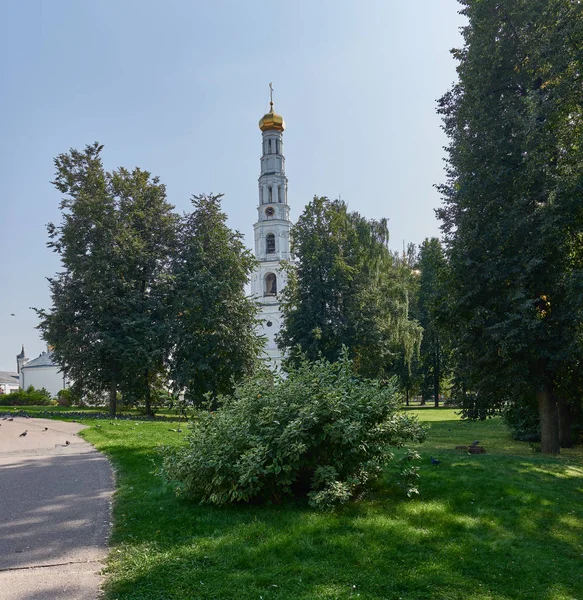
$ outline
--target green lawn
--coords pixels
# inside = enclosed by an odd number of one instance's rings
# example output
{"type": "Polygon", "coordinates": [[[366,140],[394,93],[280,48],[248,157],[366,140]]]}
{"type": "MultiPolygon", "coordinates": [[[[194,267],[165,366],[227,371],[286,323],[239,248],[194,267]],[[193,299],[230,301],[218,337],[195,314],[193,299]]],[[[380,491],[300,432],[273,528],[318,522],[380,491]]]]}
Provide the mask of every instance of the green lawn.
{"type": "MultiPolygon", "coordinates": [[[[54,418],[46,413],[59,413],[57,418],[68,419],[67,413],[82,413],[93,414],[91,413],[108,414],[109,410],[107,406],[97,407],[48,405],[49,406],[0,406],[0,414],[15,414],[23,412],[33,417],[48,418],[54,418]]],[[[166,408],[160,408],[156,410],[156,417],[164,417],[173,420],[178,420],[177,414],[174,410],[166,408]]],[[[136,417],[140,416],[144,417],[144,413],[137,409],[122,408],[118,411],[118,415],[122,417],[127,416],[136,417]]]]}
{"type": "Polygon", "coordinates": [[[177,425],[163,422],[89,421],[83,436],[110,457],[118,473],[106,599],[310,600],[315,599],[489,600],[500,599],[583,600],[583,451],[573,449],[556,460],[532,453],[528,444],[513,442],[499,418],[480,423],[462,423],[452,410],[421,409],[413,410],[430,428],[427,442],[419,447],[421,454],[421,498],[408,500],[386,479],[368,499],[334,513],[320,514],[301,504],[282,506],[205,507],[177,498],[154,472],[159,459],[155,449],[159,444],[179,443],[183,434],[171,430],[177,425]],[[479,440],[489,453],[472,456],[454,451],[453,447],[479,440]],[[428,456],[439,457],[441,465],[432,465],[428,456]]]}
{"type": "Polygon", "coordinates": [[[67,407],[56,405],[50,405],[46,406],[0,406],[0,413],[12,413],[25,412],[31,416],[39,416],[43,413],[48,412],[54,413],[55,412],[82,412],[93,413],[106,411],[106,409],[89,407],[67,407]]]}

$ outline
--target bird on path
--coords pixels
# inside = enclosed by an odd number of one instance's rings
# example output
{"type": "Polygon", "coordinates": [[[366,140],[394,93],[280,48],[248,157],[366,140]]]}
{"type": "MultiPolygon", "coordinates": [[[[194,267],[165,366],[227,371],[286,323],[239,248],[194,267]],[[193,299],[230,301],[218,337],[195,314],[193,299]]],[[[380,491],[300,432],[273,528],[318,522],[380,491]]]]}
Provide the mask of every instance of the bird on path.
{"type": "Polygon", "coordinates": [[[70,441],[66,440],[68,441],[65,441],[65,445],[67,446],[70,445],[70,441]]]}
{"type": "Polygon", "coordinates": [[[431,463],[434,465],[439,465],[441,461],[438,459],[431,456],[430,459],[431,463]]]}
{"type": "Polygon", "coordinates": [[[19,435],[19,437],[25,437],[27,434],[27,430],[24,431],[24,432],[19,435]]]}
{"type": "Polygon", "coordinates": [[[48,427],[45,427],[43,431],[48,431],[48,427]]]}

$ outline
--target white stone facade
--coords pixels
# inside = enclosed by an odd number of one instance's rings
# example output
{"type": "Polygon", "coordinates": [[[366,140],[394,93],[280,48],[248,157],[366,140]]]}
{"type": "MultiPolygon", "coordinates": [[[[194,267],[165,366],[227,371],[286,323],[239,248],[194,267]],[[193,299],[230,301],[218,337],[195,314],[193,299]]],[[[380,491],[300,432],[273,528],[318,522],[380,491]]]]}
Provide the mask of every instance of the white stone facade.
{"type": "MultiPolygon", "coordinates": [[[[290,236],[289,206],[287,202],[288,181],[285,172],[285,159],[283,155],[283,119],[281,126],[269,128],[269,125],[262,127],[262,142],[261,173],[259,179],[259,198],[257,210],[257,220],[254,226],[254,245],[255,255],[259,261],[259,266],[251,278],[251,292],[260,304],[262,324],[259,332],[267,337],[265,351],[273,366],[278,367],[283,357],[274,339],[281,327],[282,319],[280,309],[279,296],[286,284],[286,275],[281,269],[281,261],[290,259],[290,236]]],[[[264,119],[272,114],[268,113],[264,119]]]]}
{"type": "Polygon", "coordinates": [[[21,372],[21,387],[25,390],[32,386],[36,389],[44,388],[50,393],[53,398],[56,397],[59,391],[67,387],[63,374],[57,366],[48,367],[23,368],[21,372]]]}
{"type": "Polygon", "coordinates": [[[55,398],[59,391],[67,388],[69,384],[60,366],[54,363],[51,352],[43,352],[40,356],[25,363],[20,369],[20,387],[25,390],[32,386],[37,389],[45,388],[55,398]]]}
{"type": "Polygon", "coordinates": [[[18,374],[12,373],[0,373],[0,395],[5,394],[9,394],[18,391],[20,388],[19,382],[19,378],[18,374]]]}

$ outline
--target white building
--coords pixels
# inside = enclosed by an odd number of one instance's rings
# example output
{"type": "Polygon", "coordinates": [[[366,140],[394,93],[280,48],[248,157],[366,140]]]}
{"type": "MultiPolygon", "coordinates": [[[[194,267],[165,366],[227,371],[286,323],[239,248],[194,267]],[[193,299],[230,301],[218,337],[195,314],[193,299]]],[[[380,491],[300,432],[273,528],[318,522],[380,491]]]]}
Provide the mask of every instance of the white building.
{"type": "Polygon", "coordinates": [[[281,261],[290,259],[290,232],[289,207],[287,201],[288,180],[285,174],[285,159],[283,153],[283,133],[285,126],[284,119],[273,111],[273,100],[271,96],[270,111],[258,122],[262,133],[262,149],[259,185],[258,220],[254,225],[255,239],[255,255],[259,261],[259,266],[251,278],[251,292],[260,304],[263,323],[259,332],[267,336],[266,354],[275,366],[279,366],[283,356],[275,342],[275,337],[281,327],[282,318],[280,310],[279,295],[286,284],[286,275],[281,269],[281,261]]]}
{"type": "Polygon", "coordinates": [[[51,351],[45,351],[36,358],[28,361],[24,356],[22,363],[18,362],[20,374],[20,387],[25,390],[32,386],[36,389],[44,388],[55,398],[59,391],[68,387],[68,381],[60,366],[53,361],[53,357],[51,351]]]}
{"type": "Polygon", "coordinates": [[[4,394],[8,394],[14,391],[18,391],[19,387],[19,374],[14,372],[6,372],[0,371],[0,395],[4,394]]]}
{"type": "Polygon", "coordinates": [[[26,356],[25,349],[23,343],[21,351],[17,356],[16,354],[17,370],[18,375],[20,374],[22,366],[23,366],[28,362],[28,358],[26,356]]]}

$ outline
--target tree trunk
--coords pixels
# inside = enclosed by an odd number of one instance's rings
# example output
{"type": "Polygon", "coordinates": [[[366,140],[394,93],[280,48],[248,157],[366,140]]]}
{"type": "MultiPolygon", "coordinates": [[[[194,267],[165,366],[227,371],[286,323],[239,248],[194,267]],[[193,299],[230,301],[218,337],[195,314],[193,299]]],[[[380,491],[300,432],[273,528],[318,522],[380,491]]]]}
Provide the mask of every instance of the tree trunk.
{"type": "Polygon", "coordinates": [[[410,388],[406,387],[406,406],[409,406],[409,389],[410,388]]]}
{"type": "MultiPolygon", "coordinates": [[[[147,416],[152,416],[151,398],[150,381],[150,376],[149,368],[144,369],[145,399],[144,397],[145,405],[145,411],[147,416]]],[[[145,313],[146,308],[146,295],[147,283],[145,279],[142,279],[141,283],[142,305],[142,313],[145,313]]]]}
{"type": "Polygon", "coordinates": [[[110,384],[109,397],[109,414],[113,419],[116,415],[117,405],[117,384],[115,375],[112,375],[110,384]]]}
{"type": "Polygon", "coordinates": [[[559,420],[556,399],[553,393],[553,388],[552,383],[544,382],[537,393],[537,397],[541,430],[541,453],[546,454],[560,454],[559,433],[559,420]]]}
{"type": "Polygon", "coordinates": [[[560,447],[565,448],[570,448],[574,446],[574,442],[572,432],[572,425],[573,415],[570,407],[563,397],[558,396],[557,400],[559,427],[559,439],[560,447]]]}
{"type": "Polygon", "coordinates": [[[435,335],[434,365],[433,373],[434,385],[434,405],[437,409],[439,406],[440,380],[440,355],[439,338],[435,335]]]}
{"type": "Polygon", "coordinates": [[[145,410],[147,416],[152,416],[151,398],[151,394],[149,376],[149,369],[144,370],[145,386],[145,410]]]}

